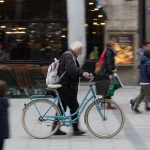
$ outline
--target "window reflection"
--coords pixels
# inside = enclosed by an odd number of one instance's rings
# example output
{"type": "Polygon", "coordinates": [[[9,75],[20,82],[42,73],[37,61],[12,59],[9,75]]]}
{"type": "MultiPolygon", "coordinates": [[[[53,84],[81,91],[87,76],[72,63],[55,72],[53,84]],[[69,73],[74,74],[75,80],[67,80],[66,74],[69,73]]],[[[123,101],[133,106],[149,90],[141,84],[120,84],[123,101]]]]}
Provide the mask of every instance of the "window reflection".
{"type": "Polygon", "coordinates": [[[66,19],[66,11],[63,10],[66,10],[66,0],[29,0],[6,0],[2,3],[0,3],[0,19],[5,20],[15,20],[24,19],[33,20],[37,20],[46,19],[44,20],[53,19],[66,19]]]}
{"type": "Polygon", "coordinates": [[[103,21],[105,20],[99,9],[96,8],[94,3],[92,1],[88,0],[86,0],[86,23],[85,25],[86,29],[87,45],[87,59],[94,60],[100,59],[99,58],[99,56],[102,52],[104,48],[104,24],[100,24],[105,22],[103,21]]]}
{"type": "Polygon", "coordinates": [[[47,60],[52,61],[54,57],[59,58],[62,52],[67,50],[67,24],[65,23],[26,23],[22,24],[18,23],[5,23],[5,29],[3,24],[0,24],[0,33],[1,37],[0,38],[0,42],[3,47],[3,50],[9,54],[10,61],[11,60],[39,60],[43,61],[47,60]]]}
{"type": "MultiPolygon", "coordinates": [[[[55,57],[59,58],[62,52],[67,51],[67,21],[66,0],[4,0],[4,2],[0,4],[0,43],[3,47],[1,51],[7,53],[8,55],[7,59],[14,60],[31,60],[44,61],[46,60],[53,61],[54,56],[55,57]]],[[[86,30],[87,48],[87,59],[97,59],[99,55],[103,51],[104,45],[104,14],[99,11],[100,10],[95,10],[95,5],[90,3],[92,2],[89,0],[85,0],[86,8],[86,22],[85,26],[86,30]]]]}

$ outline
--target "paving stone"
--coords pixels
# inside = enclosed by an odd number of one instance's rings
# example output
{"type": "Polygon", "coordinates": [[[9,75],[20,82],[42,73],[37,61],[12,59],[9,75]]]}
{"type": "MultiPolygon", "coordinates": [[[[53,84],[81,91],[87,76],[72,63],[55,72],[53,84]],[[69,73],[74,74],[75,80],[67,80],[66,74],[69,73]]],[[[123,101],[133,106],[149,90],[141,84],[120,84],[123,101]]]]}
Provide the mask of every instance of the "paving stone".
{"type": "MultiPolygon", "coordinates": [[[[49,138],[45,139],[35,139],[28,135],[24,130],[22,126],[21,120],[22,110],[24,106],[24,103],[28,103],[30,99],[10,99],[9,115],[10,125],[10,132],[11,138],[5,141],[5,146],[4,150],[77,150],[75,149],[82,150],[97,150],[101,149],[110,150],[150,150],[149,138],[150,140],[150,113],[144,110],[145,106],[145,102],[142,102],[139,109],[142,111],[142,114],[135,114],[130,108],[128,100],[138,95],[140,87],[138,86],[133,86],[129,87],[125,86],[125,88],[117,90],[112,98],[114,100],[121,106],[124,112],[125,116],[125,122],[124,127],[120,133],[114,137],[108,139],[104,139],[98,138],[94,136],[89,132],[84,123],[84,112],[80,118],[80,127],[87,132],[84,136],[72,136],[72,127],[61,127],[62,130],[67,132],[69,135],[61,136],[53,136],[49,138]]],[[[88,88],[87,86],[80,86],[78,97],[79,103],[84,96],[88,88]]],[[[69,108],[66,113],[69,114],[69,108]]],[[[116,124],[112,124],[112,126],[116,124]]]]}

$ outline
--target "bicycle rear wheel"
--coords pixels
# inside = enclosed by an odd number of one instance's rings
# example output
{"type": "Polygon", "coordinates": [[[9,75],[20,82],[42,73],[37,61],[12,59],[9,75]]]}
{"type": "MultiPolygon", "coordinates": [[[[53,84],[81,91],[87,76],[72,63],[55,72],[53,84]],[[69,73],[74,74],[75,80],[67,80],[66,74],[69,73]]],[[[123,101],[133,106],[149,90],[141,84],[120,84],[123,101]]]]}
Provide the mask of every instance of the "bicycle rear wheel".
{"type": "Polygon", "coordinates": [[[22,123],[23,127],[27,133],[31,136],[35,138],[41,138],[39,139],[47,138],[51,136],[58,130],[60,126],[60,122],[55,120],[55,119],[56,118],[42,118],[45,113],[47,112],[48,113],[44,116],[56,116],[56,115],[60,116],[60,112],[56,106],[56,105],[51,102],[52,101],[46,100],[34,100],[33,102],[29,103],[23,111],[22,116],[22,123]],[[55,125],[54,126],[54,121],[55,121],[55,125]],[[38,109],[38,111],[36,110],[38,109]],[[49,108],[49,112],[48,110],[49,108]],[[37,112],[39,111],[39,113],[37,112]],[[37,106],[37,109],[36,108],[37,106]]]}
{"type": "Polygon", "coordinates": [[[98,111],[95,103],[94,102],[87,108],[86,115],[86,125],[89,131],[94,135],[100,138],[110,138],[116,135],[120,132],[123,127],[125,119],[123,111],[117,103],[111,100],[103,99],[99,99],[98,101],[98,105],[104,117],[104,118],[102,117],[98,111]],[[115,107],[117,108],[115,109],[106,109],[107,103],[109,103],[115,107]]]}

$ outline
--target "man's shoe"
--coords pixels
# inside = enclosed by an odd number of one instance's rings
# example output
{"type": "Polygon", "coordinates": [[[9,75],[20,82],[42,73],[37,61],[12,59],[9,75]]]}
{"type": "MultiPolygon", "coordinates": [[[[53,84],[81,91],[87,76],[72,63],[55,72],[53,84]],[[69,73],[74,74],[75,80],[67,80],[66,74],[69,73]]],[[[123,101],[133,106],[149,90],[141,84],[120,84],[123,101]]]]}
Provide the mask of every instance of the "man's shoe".
{"type": "Polygon", "coordinates": [[[130,106],[133,112],[133,110],[134,104],[133,99],[131,99],[129,100],[130,106]]]}
{"type": "Polygon", "coordinates": [[[141,113],[137,108],[134,108],[133,111],[138,114],[141,113]]]}
{"type": "Polygon", "coordinates": [[[73,134],[74,135],[82,135],[86,133],[87,132],[80,130],[76,130],[78,131],[74,131],[73,134]]]}
{"type": "Polygon", "coordinates": [[[150,107],[146,107],[145,109],[146,111],[150,111],[150,107]]]}
{"type": "Polygon", "coordinates": [[[63,131],[62,132],[59,128],[56,133],[53,135],[67,135],[67,133],[63,131]]]}

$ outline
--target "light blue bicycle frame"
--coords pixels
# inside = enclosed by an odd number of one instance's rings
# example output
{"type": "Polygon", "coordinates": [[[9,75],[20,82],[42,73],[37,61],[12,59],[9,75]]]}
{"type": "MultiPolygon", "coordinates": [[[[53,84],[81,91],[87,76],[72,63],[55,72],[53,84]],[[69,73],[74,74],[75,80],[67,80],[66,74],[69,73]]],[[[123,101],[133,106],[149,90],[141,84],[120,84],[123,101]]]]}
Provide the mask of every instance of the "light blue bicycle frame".
{"type": "MultiPolygon", "coordinates": [[[[62,105],[62,102],[61,101],[58,93],[57,90],[53,90],[56,92],[56,98],[54,98],[54,101],[49,100],[45,95],[32,95],[30,98],[31,102],[30,103],[32,102],[34,105],[41,119],[42,118],[44,122],[44,120],[48,121],[46,120],[52,120],[49,118],[54,118],[56,121],[56,119],[63,122],[64,121],[68,119],[70,123],[65,124],[64,122],[63,125],[63,126],[67,126],[67,127],[72,125],[72,122],[74,122],[79,118],[88,102],[93,99],[94,99],[94,103],[96,104],[96,107],[99,113],[103,120],[104,118],[105,120],[105,116],[102,114],[101,109],[98,104],[98,102],[96,96],[96,95],[92,86],[93,85],[89,85],[90,87],[86,95],[79,106],[78,110],[73,114],[69,115],[66,115],[66,114],[62,105]],[[58,101],[61,107],[62,111],[57,107],[61,114],[61,112],[62,112],[61,116],[46,116],[47,112],[50,110],[53,105],[47,110],[43,116],[40,113],[35,103],[34,104],[34,100],[48,100],[50,101],[57,106],[55,103],[58,101]],[[71,117],[77,114],[78,116],[74,119],[72,121],[71,117]],[[87,99],[87,98],[90,92],[91,93],[92,93],[91,97],[87,99]]],[[[24,110],[26,107],[29,103],[25,106],[24,110]]],[[[84,120],[86,121],[86,119],[84,116],[84,120]]]]}

